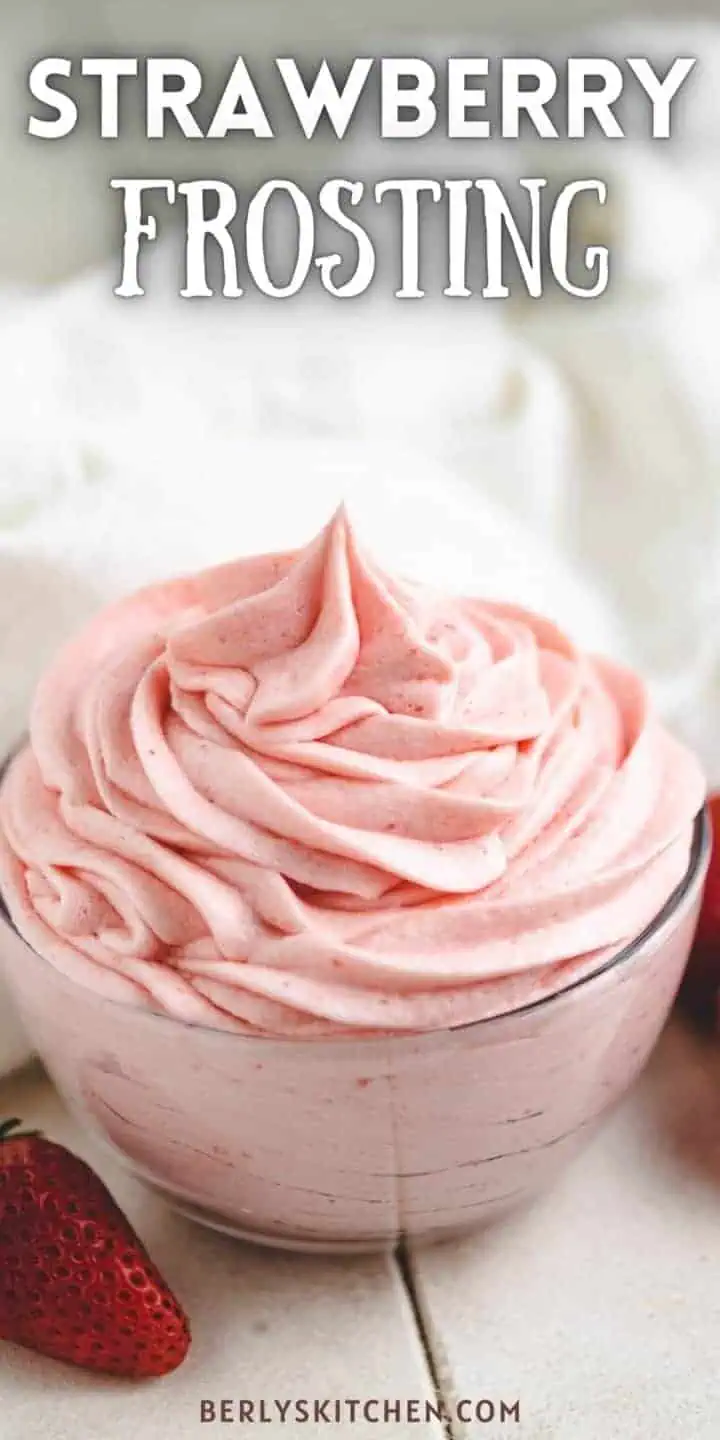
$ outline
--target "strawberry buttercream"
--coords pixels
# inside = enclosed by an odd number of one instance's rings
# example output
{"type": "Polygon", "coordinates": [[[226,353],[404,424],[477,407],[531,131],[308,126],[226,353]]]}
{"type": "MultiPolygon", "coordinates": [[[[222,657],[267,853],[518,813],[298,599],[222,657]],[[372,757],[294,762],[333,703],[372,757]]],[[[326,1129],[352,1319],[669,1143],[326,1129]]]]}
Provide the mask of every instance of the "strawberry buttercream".
{"type": "Polygon", "coordinates": [[[511,1011],[563,988],[632,940],[652,920],[687,871],[694,817],[703,804],[704,784],[696,760],[654,718],[641,683],[625,669],[581,654],[551,622],[507,605],[445,595],[386,575],[364,554],[343,511],[300,552],[251,558],[143,591],[103,612],[58,658],[37,689],[28,744],[12,763],[0,795],[0,878],[13,921],[32,946],[67,975],[108,996],[213,1027],[278,1035],[431,1030],[511,1011]]]}

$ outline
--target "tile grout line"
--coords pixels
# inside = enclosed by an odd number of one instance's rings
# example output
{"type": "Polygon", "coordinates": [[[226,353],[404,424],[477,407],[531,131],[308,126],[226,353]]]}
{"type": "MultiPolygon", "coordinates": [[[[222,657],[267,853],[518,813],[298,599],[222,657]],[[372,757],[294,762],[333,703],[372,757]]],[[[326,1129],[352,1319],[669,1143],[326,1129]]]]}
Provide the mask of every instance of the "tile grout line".
{"type": "Polygon", "coordinates": [[[407,1298],[425,1362],[432,1390],[433,1401],[436,1407],[441,1413],[440,1423],[444,1440],[461,1440],[466,1431],[464,1425],[460,1431],[455,1428],[442,1381],[441,1375],[413,1270],[412,1261],[404,1240],[396,1248],[394,1256],[400,1279],[407,1298]]]}

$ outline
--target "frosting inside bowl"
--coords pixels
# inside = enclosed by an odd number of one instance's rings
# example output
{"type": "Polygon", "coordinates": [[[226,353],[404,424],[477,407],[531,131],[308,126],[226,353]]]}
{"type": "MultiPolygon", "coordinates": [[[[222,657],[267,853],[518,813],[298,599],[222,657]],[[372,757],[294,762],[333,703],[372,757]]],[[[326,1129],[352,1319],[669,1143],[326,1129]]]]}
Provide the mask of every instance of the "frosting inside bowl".
{"type": "Polygon", "coordinates": [[[37,689],[27,747],[13,760],[0,791],[0,878],[13,921],[35,949],[67,974],[113,998],[151,1007],[193,1023],[281,1035],[423,1030],[469,1022],[531,1003],[597,966],[644,930],[687,870],[693,820],[705,797],[700,766],[654,717],[639,679],[609,662],[585,656],[550,621],[506,605],[447,595],[383,574],[361,548],[343,510],[307,548],[288,554],[254,557],[148,589],[106,610],[60,655],[37,689]]]}

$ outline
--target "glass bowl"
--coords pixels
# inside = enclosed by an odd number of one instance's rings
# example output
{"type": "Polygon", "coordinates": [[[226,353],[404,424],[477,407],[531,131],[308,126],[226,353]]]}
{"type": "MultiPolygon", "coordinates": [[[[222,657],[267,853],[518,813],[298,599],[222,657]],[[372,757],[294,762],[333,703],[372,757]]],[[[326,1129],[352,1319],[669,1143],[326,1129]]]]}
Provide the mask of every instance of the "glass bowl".
{"type": "Polygon", "coordinates": [[[644,1066],[672,1005],[692,946],[710,847],[706,815],[697,817],[687,876],[654,920],[636,940],[593,973],[531,1006],[462,1027],[426,1033],[365,1038],[279,1039],[240,1035],[192,1025],[104,998],[63,975],[25,944],[3,910],[0,920],[0,949],[9,983],[33,1043],[64,1098],[79,1119],[106,1142],[135,1175],[190,1217],[244,1239],[294,1249],[340,1252],[384,1249],[406,1238],[439,1239],[478,1227],[546,1186],[644,1066]]]}

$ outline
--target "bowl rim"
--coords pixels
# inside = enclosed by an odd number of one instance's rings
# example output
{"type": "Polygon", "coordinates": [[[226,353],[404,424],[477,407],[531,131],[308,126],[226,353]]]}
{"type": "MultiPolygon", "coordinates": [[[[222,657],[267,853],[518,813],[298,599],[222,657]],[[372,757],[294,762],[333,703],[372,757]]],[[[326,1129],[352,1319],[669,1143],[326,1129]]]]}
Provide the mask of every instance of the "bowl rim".
{"type": "MultiPolygon", "coordinates": [[[[311,1036],[281,1035],[263,1032],[237,1031],[186,1020],[150,1008],[140,1007],[109,997],[71,978],[40,953],[22,934],[11,917],[3,893],[0,889],[0,918],[39,962],[51,966],[62,984],[87,990],[101,1003],[135,1015],[150,1023],[161,1022],[187,1030],[198,1030],[203,1033],[234,1040],[279,1045],[328,1048],[334,1045],[368,1047],[382,1043],[394,1045],[456,1035],[513,1020],[538,1012],[567,997],[625,965],[649,942],[655,939],[675,918],[698,884],[704,880],[712,847],[712,828],[707,801],[694,818],[692,839],[686,872],[660,909],[637,936],[594,968],[575,977],[562,986],[534,1000],[497,1013],[457,1024],[405,1031],[337,1032],[311,1036]]],[[[11,757],[0,768],[0,785],[7,765],[11,757]]]]}

